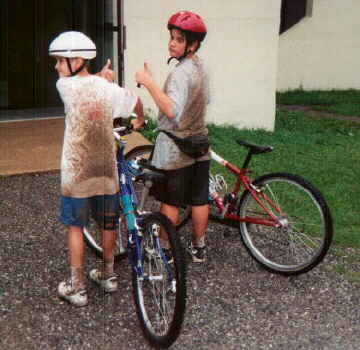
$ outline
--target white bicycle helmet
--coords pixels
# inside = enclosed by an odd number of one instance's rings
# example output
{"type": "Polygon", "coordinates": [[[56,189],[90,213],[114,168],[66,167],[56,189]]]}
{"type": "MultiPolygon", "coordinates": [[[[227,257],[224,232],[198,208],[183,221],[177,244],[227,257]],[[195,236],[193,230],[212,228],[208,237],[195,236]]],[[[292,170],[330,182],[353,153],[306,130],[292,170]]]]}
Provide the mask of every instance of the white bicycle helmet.
{"type": "Polygon", "coordinates": [[[53,56],[57,56],[71,58],[79,57],[90,60],[96,57],[96,47],[92,40],[84,34],[80,32],[74,31],[69,31],[61,34],[51,42],[49,49],[49,55],[53,56]]]}
{"type": "Polygon", "coordinates": [[[51,42],[49,49],[49,55],[54,56],[64,57],[66,60],[68,68],[72,76],[76,75],[83,70],[84,67],[88,65],[89,61],[95,57],[96,57],[96,47],[92,40],[84,34],[80,32],[74,31],[69,31],[61,34],[51,42]],[[70,58],[75,58],[79,57],[84,59],[84,62],[74,73],[71,66],[70,58]]]}

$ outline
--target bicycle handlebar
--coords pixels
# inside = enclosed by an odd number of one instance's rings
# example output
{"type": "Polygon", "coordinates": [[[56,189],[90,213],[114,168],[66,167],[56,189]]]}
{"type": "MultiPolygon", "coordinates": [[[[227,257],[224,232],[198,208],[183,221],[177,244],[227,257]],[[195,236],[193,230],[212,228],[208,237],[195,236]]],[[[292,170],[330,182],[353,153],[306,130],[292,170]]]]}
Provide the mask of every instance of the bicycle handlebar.
{"type": "Polygon", "coordinates": [[[134,129],[134,127],[131,123],[130,125],[117,127],[113,129],[114,135],[117,140],[119,140],[121,136],[123,136],[127,134],[131,134],[134,129]]]}

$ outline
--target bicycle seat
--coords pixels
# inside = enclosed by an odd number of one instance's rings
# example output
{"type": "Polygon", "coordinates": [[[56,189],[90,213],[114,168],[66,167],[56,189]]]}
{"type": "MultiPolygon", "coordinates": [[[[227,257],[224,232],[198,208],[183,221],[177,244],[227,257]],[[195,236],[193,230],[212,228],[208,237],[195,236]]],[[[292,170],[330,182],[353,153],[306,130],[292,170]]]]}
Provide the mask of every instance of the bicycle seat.
{"type": "Polygon", "coordinates": [[[274,147],[270,146],[258,145],[250,143],[246,141],[243,141],[238,139],[236,140],[235,140],[238,144],[247,148],[254,154],[258,154],[272,152],[274,149],[274,147]]]}

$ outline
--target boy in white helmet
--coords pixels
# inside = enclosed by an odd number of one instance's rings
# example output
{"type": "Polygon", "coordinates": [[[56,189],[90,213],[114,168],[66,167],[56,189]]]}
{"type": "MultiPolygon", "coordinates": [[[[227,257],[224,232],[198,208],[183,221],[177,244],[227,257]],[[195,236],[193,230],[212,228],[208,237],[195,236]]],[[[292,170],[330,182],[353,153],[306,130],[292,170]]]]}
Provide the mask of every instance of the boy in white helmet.
{"type": "Polygon", "coordinates": [[[71,31],[60,34],[50,45],[48,53],[56,59],[56,69],[59,76],[56,86],[64,103],[66,115],[66,123],[61,162],[61,189],[60,222],[68,226],[68,243],[71,272],[71,280],[59,283],[58,292],[60,296],[76,306],[85,306],[88,301],[85,287],[83,262],[84,252],[83,227],[89,223],[89,211],[96,221],[101,232],[104,257],[103,268],[90,271],[90,278],[102,287],[105,292],[114,292],[117,288],[117,280],[114,273],[115,224],[118,220],[119,202],[119,185],[115,154],[116,150],[113,134],[113,118],[129,116],[133,111],[139,116],[132,121],[136,130],[144,123],[143,109],[140,99],[130,91],[120,87],[88,72],[88,62],[96,56],[96,45],[83,33],[71,31]]]}

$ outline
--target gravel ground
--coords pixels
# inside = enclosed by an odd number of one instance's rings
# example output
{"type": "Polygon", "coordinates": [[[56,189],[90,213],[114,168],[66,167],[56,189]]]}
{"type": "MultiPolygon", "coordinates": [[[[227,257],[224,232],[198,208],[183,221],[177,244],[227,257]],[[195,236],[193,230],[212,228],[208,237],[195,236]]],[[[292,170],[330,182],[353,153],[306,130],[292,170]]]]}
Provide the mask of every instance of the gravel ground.
{"type": "MultiPolygon", "coordinates": [[[[333,270],[333,266],[343,258],[329,255],[321,265],[309,273],[296,277],[282,277],[263,270],[254,263],[241,245],[235,229],[228,238],[223,239],[223,227],[211,223],[207,240],[208,248],[208,261],[204,264],[196,264],[188,261],[187,277],[188,281],[188,295],[187,310],[182,332],[171,349],[360,349],[359,324],[359,284],[348,282],[333,270]]],[[[127,261],[120,263],[117,267],[120,278],[120,290],[114,295],[104,295],[92,284],[88,282],[89,306],[77,310],[58,298],[56,292],[57,284],[69,275],[64,228],[57,222],[59,189],[59,173],[0,178],[0,229],[2,240],[0,247],[0,349],[112,349],[148,349],[140,328],[135,312],[130,281],[130,273],[127,261]]],[[[96,266],[98,262],[91,252],[86,250],[86,269],[96,266]]],[[[184,243],[188,238],[191,227],[187,226],[181,232],[184,243]]]]}

